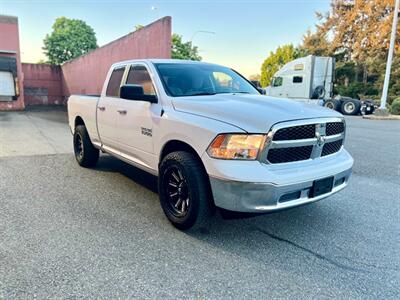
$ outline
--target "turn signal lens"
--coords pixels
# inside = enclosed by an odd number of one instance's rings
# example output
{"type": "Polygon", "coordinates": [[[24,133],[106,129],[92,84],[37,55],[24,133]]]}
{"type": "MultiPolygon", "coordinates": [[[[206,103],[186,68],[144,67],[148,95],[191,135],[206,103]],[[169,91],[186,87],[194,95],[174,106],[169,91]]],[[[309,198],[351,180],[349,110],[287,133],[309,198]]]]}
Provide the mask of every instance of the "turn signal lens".
{"type": "Polygon", "coordinates": [[[256,159],[261,148],[264,144],[266,136],[253,134],[249,135],[243,134],[221,134],[216,137],[207,150],[208,155],[213,158],[224,159],[250,160],[254,160],[256,159]]]}

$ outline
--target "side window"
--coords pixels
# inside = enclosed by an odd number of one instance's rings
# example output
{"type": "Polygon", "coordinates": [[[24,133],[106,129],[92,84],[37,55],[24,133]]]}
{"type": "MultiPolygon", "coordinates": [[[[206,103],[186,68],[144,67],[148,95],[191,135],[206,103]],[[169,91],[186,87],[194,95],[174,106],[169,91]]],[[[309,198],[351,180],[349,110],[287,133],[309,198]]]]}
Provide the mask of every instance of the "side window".
{"type": "Polygon", "coordinates": [[[129,84],[135,84],[143,86],[144,94],[147,95],[156,95],[156,94],[150,75],[147,70],[145,66],[137,65],[138,66],[133,66],[130,68],[126,83],[129,84]]]}
{"type": "Polygon", "coordinates": [[[303,81],[303,77],[301,76],[293,76],[293,83],[302,83],[303,81]]]}
{"type": "Polygon", "coordinates": [[[119,97],[119,92],[123,75],[124,73],[125,67],[119,67],[115,69],[114,69],[110,77],[107,88],[106,92],[106,96],[113,97],[119,97]]]}
{"type": "Polygon", "coordinates": [[[283,78],[281,77],[275,77],[273,80],[272,86],[275,87],[282,86],[283,82],[283,78]]]}

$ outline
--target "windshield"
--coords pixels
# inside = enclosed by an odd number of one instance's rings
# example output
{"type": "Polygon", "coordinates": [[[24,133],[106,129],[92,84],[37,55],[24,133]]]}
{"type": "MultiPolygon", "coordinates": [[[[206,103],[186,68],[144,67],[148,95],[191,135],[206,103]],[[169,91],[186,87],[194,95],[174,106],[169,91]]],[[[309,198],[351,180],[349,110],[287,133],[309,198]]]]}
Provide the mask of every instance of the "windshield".
{"type": "Polygon", "coordinates": [[[259,94],[258,90],[240,75],[231,69],[215,65],[191,63],[158,63],[160,64],[155,64],[165,89],[168,95],[176,97],[185,96],[216,95],[214,94],[232,93],[259,94]]]}

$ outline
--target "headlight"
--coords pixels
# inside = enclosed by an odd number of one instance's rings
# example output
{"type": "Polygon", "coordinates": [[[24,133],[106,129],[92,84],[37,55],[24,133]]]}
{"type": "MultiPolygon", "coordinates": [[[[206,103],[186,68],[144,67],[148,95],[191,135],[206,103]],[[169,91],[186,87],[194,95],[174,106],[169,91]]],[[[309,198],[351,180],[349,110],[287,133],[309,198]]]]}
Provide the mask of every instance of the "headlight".
{"type": "Polygon", "coordinates": [[[255,160],[257,157],[261,148],[264,144],[266,136],[265,135],[251,134],[250,135],[244,134],[221,134],[216,137],[208,148],[207,151],[210,157],[220,159],[227,159],[250,160],[255,160]]]}

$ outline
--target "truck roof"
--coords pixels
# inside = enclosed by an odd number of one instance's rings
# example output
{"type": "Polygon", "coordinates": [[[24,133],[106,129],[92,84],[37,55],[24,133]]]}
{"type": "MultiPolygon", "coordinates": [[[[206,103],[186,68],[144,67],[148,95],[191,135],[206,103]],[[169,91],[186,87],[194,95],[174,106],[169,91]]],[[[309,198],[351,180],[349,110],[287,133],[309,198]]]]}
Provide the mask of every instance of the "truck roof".
{"type": "Polygon", "coordinates": [[[149,62],[155,64],[169,63],[184,64],[201,64],[218,65],[201,61],[186,60],[174,59],[135,59],[133,60],[128,60],[115,63],[111,66],[115,67],[114,66],[130,64],[137,62],[149,62]]]}

